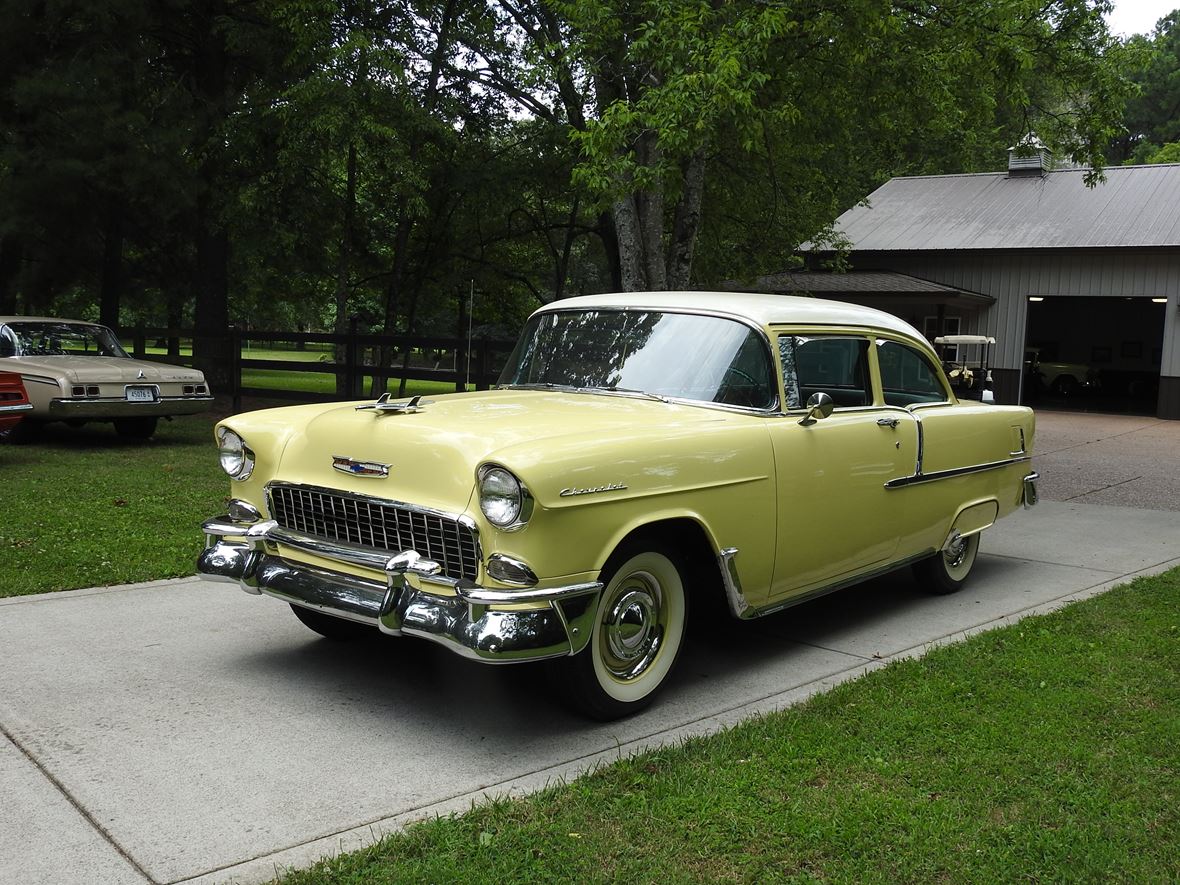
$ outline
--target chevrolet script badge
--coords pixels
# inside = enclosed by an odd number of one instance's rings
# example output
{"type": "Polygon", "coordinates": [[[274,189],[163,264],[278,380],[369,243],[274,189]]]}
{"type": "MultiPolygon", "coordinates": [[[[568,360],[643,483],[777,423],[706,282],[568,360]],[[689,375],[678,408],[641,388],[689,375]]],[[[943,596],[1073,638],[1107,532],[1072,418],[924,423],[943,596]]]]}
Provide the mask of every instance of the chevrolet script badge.
{"type": "Polygon", "coordinates": [[[391,465],[374,462],[361,461],[345,456],[333,456],[333,468],[344,473],[357,476],[378,477],[388,477],[391,465]]]}

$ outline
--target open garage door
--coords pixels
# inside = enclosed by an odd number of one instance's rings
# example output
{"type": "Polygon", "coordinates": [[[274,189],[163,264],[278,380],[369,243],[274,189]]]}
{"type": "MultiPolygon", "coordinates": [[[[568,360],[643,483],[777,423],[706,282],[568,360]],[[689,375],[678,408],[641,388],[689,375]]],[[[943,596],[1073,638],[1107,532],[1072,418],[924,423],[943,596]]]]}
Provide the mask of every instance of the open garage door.
{"type": "Polygon", "coordinates": [[[1029,298],[1024,370],[1024,401],[1029,404],[1071,409],[1155,414],[1158,399],[1166,305],[1150,298],[1047,296],[1042,299],[1029,298]]]}

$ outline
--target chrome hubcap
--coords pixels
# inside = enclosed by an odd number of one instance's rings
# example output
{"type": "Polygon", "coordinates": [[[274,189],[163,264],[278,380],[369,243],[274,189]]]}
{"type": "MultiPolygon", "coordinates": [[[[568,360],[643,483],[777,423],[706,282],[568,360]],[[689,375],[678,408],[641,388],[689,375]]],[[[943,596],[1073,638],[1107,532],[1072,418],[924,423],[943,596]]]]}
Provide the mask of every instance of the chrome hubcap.
{"type": "Polygon", "coordinates": [[[614,599],[610,601],[604,613],[602,623],[602,639],[603,662],[611,675],[620,680],[634,679],[647,669],[656,656],[664,635],[666,613],[662,609],[659,585],[651,575],[645,573],[630,576],[619,589],[614,599]]]}
{"type": "Polygon", "coordinates": [[[944,554],[946,565],[951,568],[957,568],[962,565],[966,557],[968,546],[968,538],[958,537],[947,548],[944,554]]]}

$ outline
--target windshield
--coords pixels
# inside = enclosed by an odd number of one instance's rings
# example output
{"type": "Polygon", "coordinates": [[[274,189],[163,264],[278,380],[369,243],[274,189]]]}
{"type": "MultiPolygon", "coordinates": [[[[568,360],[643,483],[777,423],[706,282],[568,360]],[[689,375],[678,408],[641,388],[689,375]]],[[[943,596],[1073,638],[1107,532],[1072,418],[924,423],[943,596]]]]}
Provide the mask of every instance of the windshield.
{"type": "Polygon", "coordinates": [[[82,323],[29,321],[25,322],[12,322],[7,325],[8,332],[0,343],[0,355],[17,356],[68,355],[120,357],[127,358],[126,354],[111,331],[105,327],[82,323]]]}
{"type": "Polygon", "coordinates": [[[769,352],[764,340],[752,329],[736,321],[718,317],[641,311],[605,310],[567,311],[544,313],[530,319],[500,379],[500,386],[551,386],[574,389],[637,392],[658,396],[764,409],[773,408],[776,398],[769,352]]]}

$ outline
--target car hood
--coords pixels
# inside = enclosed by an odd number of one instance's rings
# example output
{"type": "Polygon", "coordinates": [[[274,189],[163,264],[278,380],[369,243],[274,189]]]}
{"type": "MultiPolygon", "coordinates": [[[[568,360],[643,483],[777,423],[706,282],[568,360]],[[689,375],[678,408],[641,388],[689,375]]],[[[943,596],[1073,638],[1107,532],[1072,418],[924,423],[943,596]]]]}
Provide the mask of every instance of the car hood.
{"type": "Polygon", "coordinates": [[[22,373],[53,377],[70,383],[105,382],[130,382],[141,381],[146,383],[177,382],[191,383],[204,381],[201,371],[184,367],[129,358],[73,355],[44,355],[9,358],[0,364],[0,368],[22,373]]]}
{"type": "MultiPolygon", "coordinates": [[[[720,410],[621,396],[521,390],[501,390],[423,398],[419,411],[407,413],[356,410],[357,402],[330,407],[311,416],[300,433],[290,433],[275,479],[350,490],[357,493],[426,505],[453,512],[467,507],[475,485],[475,469],[484,462],[498,462],[518,473],[526,483],[541,459],[567,459],[609,437],[617,444],[631,436],[682,433],[688,428],[731,420],[733,416],[720,410]],[[333,467],[334,457],[389,466],[388,477],[350,475],[333,467]]],[[[249,438],[250,426],[231,418],[225,423],[249,438]]],[[[272,428],[282,423],[281,410],[271,410],[265,424],[272,428]]],[[[290,421],[298,421],[292,409],[290,421]]],[[[269,436],[263,424],[258,429],[269,436]]]]}

